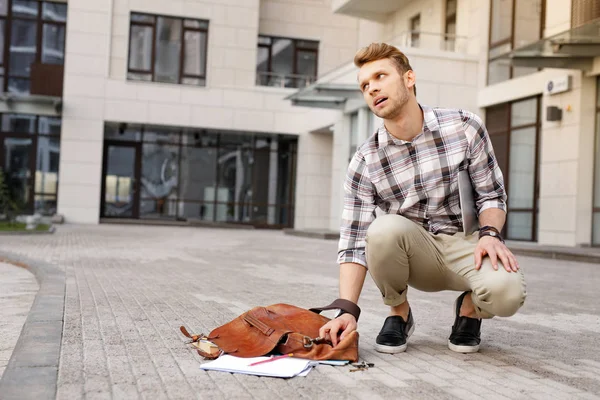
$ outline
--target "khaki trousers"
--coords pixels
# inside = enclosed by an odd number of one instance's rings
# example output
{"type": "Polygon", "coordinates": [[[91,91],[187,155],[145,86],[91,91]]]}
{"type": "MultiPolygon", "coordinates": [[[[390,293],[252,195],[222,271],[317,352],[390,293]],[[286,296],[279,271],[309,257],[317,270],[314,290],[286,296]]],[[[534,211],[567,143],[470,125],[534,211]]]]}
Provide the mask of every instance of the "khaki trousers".
{"type": "Polygon", "coordinates": [[[399,215],[386,215],[376,218],[371,224],[367,233],[366,257],[369,271],[383,297],[385,304],[392,306],[400,305],[406,301],[408,286],[427,292],[435,292],[445,290],[462,291],[472,291],[471,295],[477,313],[480,318],[491,318],[495,316],[507,317],[515,314],[525,301],[526,291],[524,276],[521,269],[517,272],[507,272],[498,260],[498,271],[494,270],[488,257],[484,257],[481,269],[475,271],[474,253],[478,240],[477,234],[465,237],[461,232],[455,235],[438,234],[434,235],[415,223],[399,215]]]}

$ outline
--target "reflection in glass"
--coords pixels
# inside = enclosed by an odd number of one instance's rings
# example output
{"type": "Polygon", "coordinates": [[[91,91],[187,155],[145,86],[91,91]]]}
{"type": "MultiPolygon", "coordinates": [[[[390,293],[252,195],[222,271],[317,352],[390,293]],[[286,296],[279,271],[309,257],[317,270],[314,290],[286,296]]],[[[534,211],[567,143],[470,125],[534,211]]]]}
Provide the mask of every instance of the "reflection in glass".
{"type": "Polygon", "coordinates": [[[198,218],[211,221],[213,220],[213,204],[216,187],[217,159],[217,149],[211,148],[181,147],[181,165],[180,169],[181,173],[179,191],[179,216],[185,218],[198,218]]]}
{"type": "Polygon", "coordinates": [[[17,133],[35,133],[36,127],[36,115],[20,114],[2,114],[2,131],[6,132],[17,133]]]}
{"type": "Polygon", "coordinates": [[[147,71],[151,70],[152,47],[153,35],[153,31],[152,27],[147,26],[131,25],[131,33],[129,53],[129,68],[134,70],[147,71]]]}
{"type": "Polygon", "coordinates": [[[12,0],[12,13],[13,17],[17,17],[36,18],[38,14],[38,9],[39,1],[33,0],[12,0]]]}
{"type": "Polygon", "coordinates": [[[510,190],[508,194],[508,204],[510,208],[533,208],[534,204],[535,174],[536,148],[536,127],[513,130],[511,131],[510,142],[509,174],[510,190]]]}
{"type": "Polygon", "coordinates": [[[490,43],[494,44],[505,39],[510,38],[512,26],[511,27],[512,15],[512,10],[513,0],[492,0],[491,20],[490,43]]]}
{"type": "Polygon", "coordinates": [[[205,72],[206,40],[206,32],[190,31],[185,31],[185,44],[184,75],[204,76],[205,72]]]}
{"type": "Polygon", "coordinates": [[[40,194],[57,195],[59,165],[60,145],[59,139],[54,137],[46,137],[40,136],[38,139],[38,144],[36,164],[35,189],[35,192],[40,194]]]}
{"type": "Polygon", "coordinates": [[[146,142],[167,143],[178,144],[180,136],[180,131],[167,128],[163,128],[155,127],[151,128],[149,127],[144,130],[143,135],[143,141],[146,142]]]}
{"type": "Polygon", "coordinates": [[[312,83],[312,79],[316,76],[317,72],[316,70],[317,64],[317,53],[310,51],[298,51],[296,55],[297,65],[296,71],[298,75],[304,76],[298,79],[302,81],[297,83],[297,87],[301,87],[306,86],[312,83]]]}
{"type": "Polygon", "coordinates": [[[531,124],[535,124],[537,120],[538,101],[537,97],[526,100],[512,103],[511,108],[511,127],[516,127],[531,124]]]}
{"type": "Polygon", "coordinates": [[[105,125],[104,138],[112,140],[133,141],[141,141],[141,126],[134,124],[118,123],[120,124],[112,123],[106,123],[105,125]]]}
{"type": "Polygon", "coordinates": [[[32,152],[33,138],[11,138],[9,137],[4,139],[4,155],[5,165],[3,166],[5,173],[5,177],[10,195],[21,207],[25,207],[29,202],[33,195],[30,184],[31,174],[30,167],[33,155],[32,152]]]}
{"type": "Polygon", "coordinates": [[[135,182],[135,163],[136,151],[134,147],[111,146],[107,148],[107,162],[105,180],[105,204],[104,215],[116,217],[132,217],[133,213],[135,182]]]}
{"type": "Polygon", "coordinates": [[[515,2],[516,9],[515,12],[514,44],[515,48],[522,47],[539,39],[541,32],[541,24],[542,0],[520,0],[515,2]]]}
{"type": "MultiPolygon", "coordinates": [[[[1,54],[0,61],[0,65],[4,65],[4,48],[6,32],[5,30],[6,26],[4,20],[0,20],[0,56],[1,54]]],[[[3,69],[0,74],[4,74],[4,73],[3,69]]]]}
{"type": "Polygon", "coordinates": [[[498,59],[489,62],[488,69],[488,84],[492,84],[502,82],[510,79],[510,61],[506,59],[498,59]]]}
{"type": "Polygon", "coordinates": [[[142,149],[141,188],[140,197],[140,216],[146,218],[175,217],[177,213],[176,205],[177,195],[179,168],[179,147],[175,146],[159,144],[153,144],[145,143],[142,149]]]}
{"type": "Polygon", "coordinates": [[[508,214],[507,239],[508,237],[512,240],[533,240],[532,236],[533,230],[533,213],[529,211],[527,212],[520,212],[515,211],[513,212],[509,211],[508,214]]]}
{"type": "MultiPolygon", "coordinates": [[[[30,77],[31,65],[35,60],[36,54],[37,25],[35,20],[31,21],[27,20],[12,20],[10,51],[10,76],[30,77]]],[[[38,3],[34,1],[33,3],[38,3]]]]}
{"type": "Polygon", "coordinates": [[[62,22],[66,22],[67,12],[67,4],[54,3],[44,2],[42,12],[43,19],[53,21],[62,22]]]}
{"type": "Polygon", "coordinates": [[[219,202],[235,203],[237,204],[221,205],[217,206],[217,221],[234,221],[239,222],[248,221],[250,217],[247,205],[252,202],[252,167],[253,159],[251,150],[245,150],[240,147],[236,149],[227,149],[223,148],[219,149],[218,168],[218,186],[216,197],[219,202]]]}
{"type": "Polygon", "coordinates": [[[30,79],[26,78],[8,78],[8,92],[12,93],[23,94],[28,94],[30,91],[30,79]]]}
{"type": "Polygon", "coordinates": [[[157,19],[155,77],[155,81],[170,83],[179,83],[179,75],[181,44],[182,20],[173,18],[159,17],[157,19]]]}
{"type": "Polygon", "coordinates": [[[4,16],[7,15],[8,5],[8,0],[0,0],[0,15],[4,16]]]}
{"type": "Polygon", "coordinates": [[[45,216],[51,216],[56,214],[57,208],[57,196],[53,195],[44,195],[36,194],[34,197],[35,213],[45,216]]]}
{"type": "Polygon", "coordinates": [[[43,24],[43,32],[42,63],[51,64],[64,64],[65,27],[52,24],[43,24]]]}
{"type": "Polygon", "coordinates": [[[59,135],[61,132],[61,118],[57,117],[52,117],[40,116],[38,124],[39,134],[54,134],[59,135]]]}

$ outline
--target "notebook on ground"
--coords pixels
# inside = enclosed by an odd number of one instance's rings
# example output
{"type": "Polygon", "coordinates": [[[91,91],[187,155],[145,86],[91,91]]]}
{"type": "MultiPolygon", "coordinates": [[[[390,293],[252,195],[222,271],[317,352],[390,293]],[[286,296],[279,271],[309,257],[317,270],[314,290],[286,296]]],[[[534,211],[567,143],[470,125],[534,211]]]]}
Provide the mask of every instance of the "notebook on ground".
{"type": "Polygon", "coordinates": [[[252,366],[249,364],[269,359],[269,357],[264,357],[242,358],[229,355],[221,355],[218,359],[201,365],[200,369],[255,375],[272,377],[289,378],[297,376],[306,376],[317,362],[309,360],[289,357],[278,359],[273,361],[252,366]]]}

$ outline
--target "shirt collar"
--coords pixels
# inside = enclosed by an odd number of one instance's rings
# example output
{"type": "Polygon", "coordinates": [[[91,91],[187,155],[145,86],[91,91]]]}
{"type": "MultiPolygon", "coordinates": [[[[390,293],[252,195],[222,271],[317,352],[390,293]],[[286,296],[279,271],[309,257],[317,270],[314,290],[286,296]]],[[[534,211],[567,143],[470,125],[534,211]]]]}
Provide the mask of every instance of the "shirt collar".
{"type": "MultiPolygon", "coordinates": [[[[413,140],[413,142],[423,134],[429,132],[439,130],[439,123],[434,111],[430,106],[419,104],[419,106],[423,112],[423,124],[422,131],[413,140]]],[[[407,144],[412,142],[401,140],[396,138],[389,133],[385,127],[383,121],[378,130],[378,148],[382,149],[389,145],[395,144],[396,145],[400,145],[407,144]]]]}

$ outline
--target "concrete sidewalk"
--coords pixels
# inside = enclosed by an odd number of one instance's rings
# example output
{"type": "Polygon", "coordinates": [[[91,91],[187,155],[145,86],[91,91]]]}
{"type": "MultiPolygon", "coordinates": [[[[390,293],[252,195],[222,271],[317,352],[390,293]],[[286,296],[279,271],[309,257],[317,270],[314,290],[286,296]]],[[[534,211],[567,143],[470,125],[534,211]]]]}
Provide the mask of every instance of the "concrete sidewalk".
{"type": "MultiPolygon", "coordinates": [[[[452,305],[457,293],[424,293],[413,290],[408,292],[417,326],[406,354],[384,355],[374,352],[373,343],[387,312],[371,279],[367,280],[360,302],[363,312],[359,326],[361,358],[376,365],[365,372],[350,372],[348,367],[319,366],[306,377],[285,380],[200,371],[201,358],[186,345],[178,329],[183,324],[196,333],[206,333],[252,307],[284,302],[304,307],[327,304],[337,296],[336,242],[293,237],[276,231],[244,231],[180,227],[109,226],[64,226],[60,226],[55,234],[33,237],[6,237],[0,243],[0,257],[21,258],[42,268],[53,268],[65,276],[64,328],[60,337],[60,360],[57,373],[57,390],[38,391],[36,398],[146,398],[150,399],[207,398],[328,398],[376,399],[409,398],[489,398],[493,399],[600,398],[600,352],[596,351],[600,336],[600,303],[596,300],[600,276],[599,265],[525,257],[519,258],[528,282],[528,300],[517,316],[484,321],[482,351],[473,355],[454,354],[445,347],[453,320],[452,305]]],[[[1,398],[27,398],[34,381],[23,375],[20,381],[0,381],[1,398]]],[[[44,296],[43,284],[36,303],[44,296]]]]}

